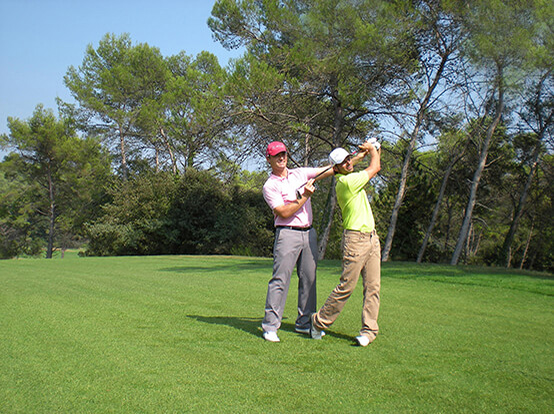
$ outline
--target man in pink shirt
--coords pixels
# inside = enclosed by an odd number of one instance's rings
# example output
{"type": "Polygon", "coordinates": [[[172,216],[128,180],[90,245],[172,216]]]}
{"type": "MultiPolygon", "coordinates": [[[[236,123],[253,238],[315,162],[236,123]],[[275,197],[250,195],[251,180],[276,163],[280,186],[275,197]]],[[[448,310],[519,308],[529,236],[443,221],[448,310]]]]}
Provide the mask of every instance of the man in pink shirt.
{"type": "Polygon", "coordinates": [[[263,338],[271,342],[280,342],[277,331],[280,327],[293,270],[296,264],[299,279],[298,290],[298,316],[295,323],[295,331],[310,334],[310,315],[316,311],[316,275],[318,248],[316,231],[312,227],[312,210],[310,197],[315,192],[314,178],[324,178],[333,174],[333,170],[327,167],[287,169],[287,151],[284,143],[275,141],[269,144],[266,151],[266,158],[271,166],[273,172],[264,185],[263,194],[265,200],[274,213],[276,230],[273,254],[274,260],[272,277],[268,284],[264,318],[262,322],[263,338]],[[301,190],[301,197],[297,199],[296,190],[301,190]]]}

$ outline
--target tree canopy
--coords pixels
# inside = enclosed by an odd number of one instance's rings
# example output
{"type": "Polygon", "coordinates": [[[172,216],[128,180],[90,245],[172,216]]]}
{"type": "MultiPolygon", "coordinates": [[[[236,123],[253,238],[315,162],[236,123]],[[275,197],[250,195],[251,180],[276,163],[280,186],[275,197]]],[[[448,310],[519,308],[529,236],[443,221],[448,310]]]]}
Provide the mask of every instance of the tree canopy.
{"type": "MultiPolygon", "coordinates": [[[[382,169],[369,191],[380,235],[384,238],[382,259],[496,264],[552,270],[552,134],[554,77],[552,72],[554,7],[548,1],[451,0],[385,1],[355,0],[217,0],[208,23],[216,39],[227,48],[241,47],[245,54],[222,68],[214,55],[206,51],[191,57],[184,52],[164,57],[158,48],[142,43],[134,44],[128,34],[106,34],[97,45],[88,45],[81,65],[69,68],[64,79],[75,102],[59,102],[60,118],[39,106],[29,121],[10,120],[10,134],[2,137],[3,146],[14,151],[0,167],[0,242],[5,256],[39,251],[41,236],[51,250],[69,240],[83,240],[88,254],[223,253],[268,255],[271,251],[272,214],[263,201],[260,190],[268,171],[263,158],[266,145],[275,139],[285,142],[290,152],[291,167],[324,165],[329,151],[338,146],[353,150],[368,137],[377,136],[382,144],[382,169]],[[259,168],[243,172],[246,161],[259,168]]],[[[315,221],[319,236],[320,257],[340,258],[340,219],[332,180],[320,182],[313,198],[315,221]]]]}

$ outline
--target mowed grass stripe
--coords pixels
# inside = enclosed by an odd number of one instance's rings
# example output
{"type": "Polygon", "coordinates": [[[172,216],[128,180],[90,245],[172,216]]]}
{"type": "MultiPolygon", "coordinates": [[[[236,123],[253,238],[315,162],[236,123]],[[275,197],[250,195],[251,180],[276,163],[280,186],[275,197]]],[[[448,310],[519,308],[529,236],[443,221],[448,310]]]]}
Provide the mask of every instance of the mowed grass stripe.
{"type": "MultiPolygon", "coordinates": [[[[553,404],[553,321],[552,279],[547,275],[396,263],[384,264],[382,286],[381,333],[376,342],[364,349],[352,345],[360,325],[361,284],[324,340],[314,341],[293,331],[296,312],[296,277],[291,287],[278,345],[262,341],[260,325],[272,260],[263,258],[164,256],[156,257],[81,258],[69,257],[63,260],[20,260],[0,262],[0,337],[0,412],[413,412],[549,412],[553,404]]],[[[341,262],[324,260],[318,268],[318,306],[337,283],[341,262]]]]}

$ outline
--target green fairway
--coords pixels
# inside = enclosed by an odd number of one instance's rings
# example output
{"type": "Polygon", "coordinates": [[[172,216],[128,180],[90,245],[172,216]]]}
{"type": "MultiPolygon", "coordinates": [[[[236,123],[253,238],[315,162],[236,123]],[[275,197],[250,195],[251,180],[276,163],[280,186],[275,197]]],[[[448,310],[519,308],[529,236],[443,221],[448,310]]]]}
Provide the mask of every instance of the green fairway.
{"type": "MultiPolygon", "coordinates": [[[[187,412],[334,413],[551,413],[554,406],[554,280],[550,275],[493,269],[398,263],[384,263],[382,274],[380,333],[376,341],[365,349],[353,345],[361,322],[361,283],[324,340],[316,341],[293,331],[296,312],[296,275],[292,283],[280,335],[281,343],[269,343],[262,340],[260,326],[273,261],[262,258],[170,256],[144,257],[81,258],[68,254],[64,260],[27,259],[0,261],[0,413],[159,413],[187,412]]],[[[338,282],[340,267],[339,261],[322,261],[318,271],[318,307],[338,282]]]]}

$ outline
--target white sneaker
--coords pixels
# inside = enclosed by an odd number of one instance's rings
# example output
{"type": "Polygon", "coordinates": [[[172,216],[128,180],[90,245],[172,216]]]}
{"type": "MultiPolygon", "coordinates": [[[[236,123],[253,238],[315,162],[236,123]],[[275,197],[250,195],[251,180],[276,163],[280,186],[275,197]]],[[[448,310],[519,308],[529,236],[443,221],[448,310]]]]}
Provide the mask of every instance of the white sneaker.
{"type": "Polygon", "coordinates": [[[265,340],[271,342],[280,342],[280,340],[275,331],[267,331],[269,332],[264,332],[263,335],[262,335],[265,340]]]}
{"type": "Polygon", "coordinates": [[[361,335],[356,337],[357,343],[358,341],[359,346],[365,347],[365,346],[369,345],[370,341],[369,337],[364,335],[361,335]]]}

